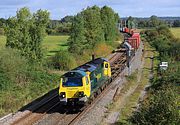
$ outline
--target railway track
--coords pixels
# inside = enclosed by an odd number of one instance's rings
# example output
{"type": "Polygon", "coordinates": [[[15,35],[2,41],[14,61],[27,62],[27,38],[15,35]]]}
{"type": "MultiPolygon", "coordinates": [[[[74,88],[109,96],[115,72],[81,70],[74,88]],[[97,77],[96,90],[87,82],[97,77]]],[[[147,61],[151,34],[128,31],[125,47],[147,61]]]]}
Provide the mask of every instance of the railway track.
{"type": "MultiPolygon", "coordinates": [[[[112,78],[111,83],[116,80],[116,79],[125,67],[126,59],[126,54],[124,53],[118,53],[116,54],[109,60],[112,66],[112,67],[116,67],[114,68],[112,68],[112,78]],[[110,61],[114,60],[113,61],[113,62],[110,61]],[[118,66],[121,65],[121,67],[118,66]]],[[[72,125],[77,122],[77,121],[81,119],[81,117],[89,111],[102,97],[106,95],[106,93],[110,90],[113,85],[114,84],[109,84],[108,87],[105,88],[97,97],[93,102],[93,104],[87,106],[81,113],[77,114],[76,118],[75,116],[68,124],[65,125],[72,125]]],[[[107,82],[109,82],[108,80],[107,82]]]]}
{"type": "Polygon", "coordinates": [[[49,100],[43,102],[41,105],[34,109],[35,110],[30,111],[18,119],[14,121],[11,125],[26,125],[31,124],[36,121],[40,118],[42,117],[49,111],[53,108],[58,105],[59,101],[58,96],[58,94],[53,95],[50,99],[47,99],[49,100]]]}
{"type": "Polygon", "coordinates": [[[53,96],[38,107],[35,110],[31,111],[20,118],[14,121],[11,125],[30,125],[34,124],[43,125],[44,123],[53,125],[71,125],[78,121],[81,117],[93,107],[104,95],[108,92],[112,85],[111,83],[115,80],[126,66],[126,54],[121,52],[116,52],[109,59],[112,71],[112,75],[111,79],[109,79],[103,88],[96,93],[95,94],[92,102],[89,102],[92,104],[85,105],[87,106],[68,108],[70,107],[63,107],[63,106],[59,104],[58,94],[57,94],[53,96]],[[48,115],[47,118],[44,116],[48,115]]]}
{"type": "MultiPolygon", "coordinates": [[[[109,84],[104,90],[99,93],[97,93],[96,97],[91,104],[85,105],[87,106],[78,107],[74,107],[75,111],[69,111],[69,109],[68,109],[62,114],[53,115],[48,118],[47,118],[36,124],[39,125],[43,125],[45,122],[46,124],[48,123],[52,125],[72,125],[77,122],[77,121],[81,119],[81,117],[87,113],[88,111],[92,109],[94,105],[96,105],[97,102],[111,89],[112,85],[113,84],[109,84]]],[[[112,70],[112,79],[109,81],[105,81],[108,82],[113,82],[118,76],[125,67],[125,65],[123,68],[123,64],[124,66],[126,62],[126,57],[124,53],[117,53],[113,55],[110,60],[112,67],[115,67],[112,70]],[[120,66],[122,67],[119,67],[120,66]]]]}

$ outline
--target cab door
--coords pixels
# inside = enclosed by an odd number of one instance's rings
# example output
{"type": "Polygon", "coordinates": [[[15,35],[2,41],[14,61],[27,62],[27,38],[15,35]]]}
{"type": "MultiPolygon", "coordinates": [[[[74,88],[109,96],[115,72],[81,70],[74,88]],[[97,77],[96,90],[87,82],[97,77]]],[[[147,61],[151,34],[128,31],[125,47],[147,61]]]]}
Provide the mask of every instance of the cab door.
{"type": "Polygon", "coordinates": [[[91,91],[91,87],[89,73],[85,78],[86,83],[85,84],[85,93],[87,97],[90,97],[91,91]]]}

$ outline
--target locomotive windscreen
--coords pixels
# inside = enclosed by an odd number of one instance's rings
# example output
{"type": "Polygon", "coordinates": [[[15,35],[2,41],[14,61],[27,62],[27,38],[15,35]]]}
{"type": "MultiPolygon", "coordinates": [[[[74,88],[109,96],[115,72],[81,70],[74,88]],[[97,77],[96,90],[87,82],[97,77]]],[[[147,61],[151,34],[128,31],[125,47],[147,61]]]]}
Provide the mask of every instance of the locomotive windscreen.
{"type": "Polygon", "coordinates": [[[70,78],[66,77],[64,79],[63,77],[63,82],[62,86],[65,87],[76,87],[83,86],[82,82],[82,78],[74,77],[68,77],[70,78]]]}

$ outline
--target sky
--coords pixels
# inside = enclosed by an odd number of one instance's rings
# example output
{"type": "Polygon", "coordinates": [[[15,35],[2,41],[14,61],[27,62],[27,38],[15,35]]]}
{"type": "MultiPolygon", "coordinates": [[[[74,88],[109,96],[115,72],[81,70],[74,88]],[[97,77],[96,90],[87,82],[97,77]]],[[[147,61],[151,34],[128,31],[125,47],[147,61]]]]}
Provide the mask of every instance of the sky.
{"type": "Polygon", "coordinates": [[[51,19],[60,19],[68,15],[74,15],[81,11],[89,6],[97,5],[97,6],[101,7],[105,5],[112,7],[114,11],[118,13],[120,17],[126,17],[130,16],[137,17],[150,17],[151,15],[162,16],[160,17],[167,16],[173,16],[180,17],[180,0],[0,0],[0,18],[7,18],[16,15],[16,11],[21,8],[23,7],[27,7],[33,12],[37,11],[39,9],[45,9],[49,11],[51,15],[50,14],[51,19]]]}

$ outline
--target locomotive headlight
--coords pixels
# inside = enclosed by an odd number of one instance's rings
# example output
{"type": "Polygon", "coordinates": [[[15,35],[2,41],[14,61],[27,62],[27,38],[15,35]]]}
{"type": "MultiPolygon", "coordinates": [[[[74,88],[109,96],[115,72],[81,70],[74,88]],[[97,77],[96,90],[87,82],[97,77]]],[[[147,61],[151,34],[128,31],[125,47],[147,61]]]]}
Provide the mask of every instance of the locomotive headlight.
{"type": "Polygon", "coordinates": [[[84,92],[79,92],[79,97],[84,97],[84,92]]]}
{"type": "Polygon", "coordinates": [[[66,96],[65,92],[61,92],[60,95],[60,97],[65,98],[66,96]]]}

